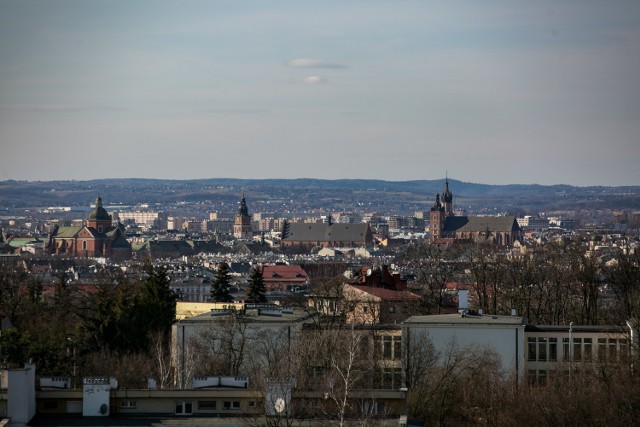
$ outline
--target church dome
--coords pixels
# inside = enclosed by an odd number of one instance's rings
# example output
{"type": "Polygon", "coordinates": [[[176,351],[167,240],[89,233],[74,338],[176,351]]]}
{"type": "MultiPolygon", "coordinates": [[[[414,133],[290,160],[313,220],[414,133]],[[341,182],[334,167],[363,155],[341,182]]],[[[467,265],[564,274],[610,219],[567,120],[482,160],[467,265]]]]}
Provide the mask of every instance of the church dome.
{"type": "Polygon", "coordinates": [[[94,209],[90,212],[88,219],[91,220],[111,220],[111,217],[107,212],[102,206],[102,200],[99,196],[96,200],[96,205],[94,209]]]}

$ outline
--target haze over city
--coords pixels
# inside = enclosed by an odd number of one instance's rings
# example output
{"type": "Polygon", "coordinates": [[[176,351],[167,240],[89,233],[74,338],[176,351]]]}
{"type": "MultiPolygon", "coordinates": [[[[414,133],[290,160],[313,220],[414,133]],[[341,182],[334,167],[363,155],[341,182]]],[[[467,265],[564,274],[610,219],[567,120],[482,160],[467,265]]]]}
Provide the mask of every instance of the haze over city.
{"type": "Polygon", "coordinates": [[[374,178],[390,180],[437,179],[447,172],[457,180],[493,184],[524,183],[588,185],[638,185],[640,157],[640,4],[636,1],[571,1],[501,2],[497,1],[317,2],[144,1],[1,1],[0,7],[0,180],[42,180],[135,177],[182,179],[216,177],[249,178],[374,178]]]}

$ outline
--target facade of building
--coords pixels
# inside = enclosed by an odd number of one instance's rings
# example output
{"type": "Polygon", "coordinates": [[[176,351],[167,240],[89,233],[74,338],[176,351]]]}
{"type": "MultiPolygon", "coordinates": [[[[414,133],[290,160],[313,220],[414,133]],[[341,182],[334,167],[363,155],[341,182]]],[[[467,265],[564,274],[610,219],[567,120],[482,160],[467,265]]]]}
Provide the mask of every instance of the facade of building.
{"type": "Polygon", "coordinates": [[[445,189],[442,195],[436,193],[435,202],[430,211],[430,243],[451,243],[456,240],[471,240],[484,239],[492,242],[500,246],[509,246],[522,238],[522,231],[515,216],[456,216],[453,210],[453,195],[449,188],[448,178],[445,182],[445,189]]]}
{"type": "Polygon", "coordinates": [[[521,218],[517,218],[516,220],[518,224],[522,229],[535,230],[543,229],[549,227],[549,220],[543,218],[527,215],[521,218]]]}
{"type": "Polygon", "coordinates": [[[326,223],[287,223],[284,228],[281,245],[285,247],[290,246],[302,246],[310,249],[316,247],[352,248],[357,247],[373,247],[373,239],[369,224],[364,223],[358,224],[337,224],[330,222],[326,223]]]}
{"type": "Polygon", "coordinates": [[[309,283],[309,278],[305,271],[298,265],[265,265],[262,269],[262,273],[265,286],[267,292],[279,292],[294,291],[306,287],[309,283]]]}
{"type": "MultiPolygon", "coordinates": [[[[406,354],[412,354],[410,347],[423,344],[427,338],[441,358],[447,357],[448,352],[477,352],[483,349],[491,350],[500,360],[503,372],[507,375],[516,372],[518,381],[542,384],[546,382],[547,378],[557,374],[568,375],[573,371],[624,363],[629,363],[634,341],[632,329],[629,325],[622,327],[613,326],[535,325],[527,324],[524,317],[473,313],[466,310],[456,314],[414,316],[403,322],[403,339],[407,346],[406,354]]],[[[406,360],[407,365],[412,364],[411,360],[406,360]]]]}
{"type": "Polygon", "coordinates": [[[145,227],[152,228],[160,227],[166,220],[165,216],[163,212],[155,211],[134,211],[124,212],[125,211],[116,213],[118,221],[124,222],[128,220],[135,222],[136,225],[144,225],[145,227]]]}
{"type": "Polygon", "coordinates": [[[238,212],[235,217],[234,221],[234,225],[233,234],[236,239],[240,239],[251,240],[253,236],[252,225],[252,218],[249,214],[245,198],[243,194],[238,212]]]}
{"type": "MultiPolygon", "coordinates": [[[[490,349],[498,356],[505,374],[516,373],[519,380],[523,379],[526,371],[525,362],[525,331],[526,319],[519,316],[477,315],[463,312],[459,314],[413,316],[403,322],[403,335],[407,345],[418,345],[429,340],[438,354],[441,361],[446,360],[447,352],[471,351],[476,352],[484,348],[490,349]]],[[[407,363],[412,364],[411,359],[407,363]]]]}
{"type": "Polygon", "coordinates": [[[102,206],[102,199],[98,196],[95,207],[90,213],[84,226],[60,227],[56,225],[51,231],[45,248],[51,254],[75,257],[100,257],[126,259],[131,257],[131,246],[126,238],[123,226],[119,223],[114,225],[111,217],[102,206]]]}

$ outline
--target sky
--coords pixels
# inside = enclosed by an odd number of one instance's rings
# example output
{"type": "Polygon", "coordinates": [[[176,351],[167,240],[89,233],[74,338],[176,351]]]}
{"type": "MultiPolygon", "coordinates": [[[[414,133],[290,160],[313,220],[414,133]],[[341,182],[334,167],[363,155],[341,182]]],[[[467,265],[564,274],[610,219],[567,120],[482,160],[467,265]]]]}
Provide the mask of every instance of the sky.
{"type": "Polygon", "coordinates": [[[349,1],[85,0],[0,0],[0,180],[79,180],[105,178],[351,178],[409,180],[449,178],[488,184],[640,185],[640,0],[596,0],[349,1]]]}

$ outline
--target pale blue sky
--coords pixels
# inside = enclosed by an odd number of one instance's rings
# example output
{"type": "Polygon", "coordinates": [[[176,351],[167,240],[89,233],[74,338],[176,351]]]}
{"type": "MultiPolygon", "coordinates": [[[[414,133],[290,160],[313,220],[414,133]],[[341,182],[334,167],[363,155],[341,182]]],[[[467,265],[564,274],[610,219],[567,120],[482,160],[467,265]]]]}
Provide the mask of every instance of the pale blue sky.
{"type": "Polygon", "coordinates": [[[36,180],[135,177],[185,179],[207,177],[437,179],[447,173],[455,179],[493,184],[524,183],[591,185],[640,185],[640,1],[514,1],[313,1],[86,1],[0,1],[0,179],[36,180]]]}

